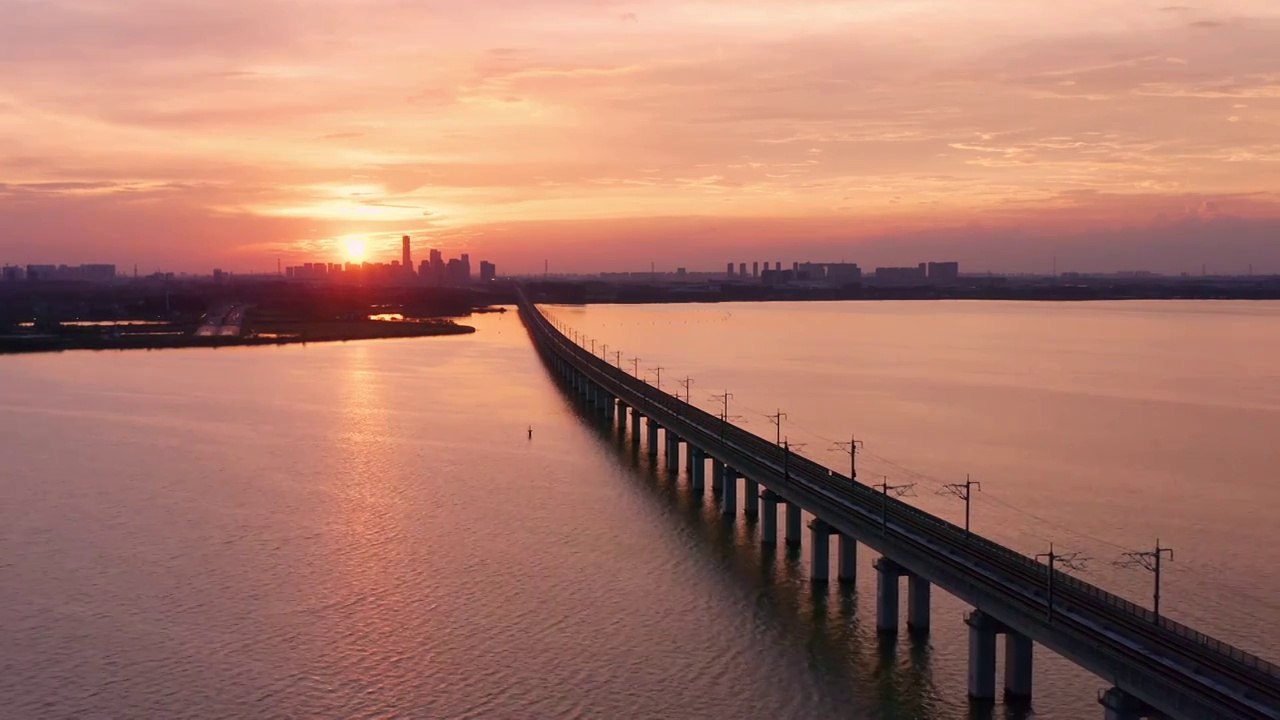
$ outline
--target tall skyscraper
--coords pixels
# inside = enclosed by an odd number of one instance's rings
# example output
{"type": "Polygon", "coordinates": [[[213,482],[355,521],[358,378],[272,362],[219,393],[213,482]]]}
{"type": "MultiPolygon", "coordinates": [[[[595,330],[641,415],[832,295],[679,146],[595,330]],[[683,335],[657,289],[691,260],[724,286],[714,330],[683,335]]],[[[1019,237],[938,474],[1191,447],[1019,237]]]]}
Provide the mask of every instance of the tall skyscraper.
{"type": "Polygon", "coordinates": [[[739,275],[745,278],[746,274],[747,266],[745,262],[739,263],[739,275]]]}
{"type": "Polygon", "coordinates": [[[488,282],[493,281],[496,277],[496,267],[494,263],[482,260],[480,263],[480,280],[483,282],[488,282]]]}
{"type": "Polygon", "coordinates": [[[402,238],[402,259],[401,266],[406,274],[413,275],[413,268],[411,256],[411,237],[405,234],[402,238]]]}
{"type": "Polygon", "coordinates": [[[438,286],[445,284],[446,274],[446,265],[440,250],[436,249],[430,249],[429,254],[431,271],[429,280],[430,284],[438,286]]]}
{"type": "Polygon", "coordinates": [[[732,262],[728,262],[727,265],[727,275],[731,277],[734,275],[734,266],[732,262]]]}
{"type": "Polygon", "coordinates": [[[759,261],[754,261],[752,267],[752,278],[759,278],[759,261]]]}

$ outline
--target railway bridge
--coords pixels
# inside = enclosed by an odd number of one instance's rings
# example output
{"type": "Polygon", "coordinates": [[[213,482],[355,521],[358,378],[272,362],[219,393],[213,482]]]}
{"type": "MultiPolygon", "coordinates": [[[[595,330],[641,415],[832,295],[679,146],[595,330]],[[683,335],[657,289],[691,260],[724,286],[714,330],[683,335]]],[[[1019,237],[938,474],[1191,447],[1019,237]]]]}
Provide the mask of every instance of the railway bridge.
{"type": "Polygon", "coordinates": [[[975,701],[994,701],[998,683],[996,643],[1002,636],[1006,649],[1002,681],[1006,697],[1031,698],[1034,647],[1039,644],[1073,661],[1110,685],[1099,697],[1105,719],[1171,718],[1177,720],[1280,720],[1280,667],[1151,611],[844,476],[660,390],[574,343],[548,320],[521,289],[519,311],[537,349],[568,388],[608,421],[632,428],[632,442],[639,443],[643,426],[649,455],[656,459],[663,444],[667,470],[677,472],[682,456],[693,491],[704,492],[708,475],[724,516],[758,515],[762,544],[778,543],[780,508],[784,543],[807,547],[813,581],[827,582],[832,566],[831,550],[834,536],[836,578],[852,580],[860,544],[880,554],[874,565],[877,574],[876,627],[882,633],[897,633],[903,578],[907,595],[906,623],[914,632],[927,632],[931,623],[930,594],[935,585],[975,608],[964,618],[969,627],[968,692],[975,701]],[[803,526],[802,510],[814,518],[803,526]]]}

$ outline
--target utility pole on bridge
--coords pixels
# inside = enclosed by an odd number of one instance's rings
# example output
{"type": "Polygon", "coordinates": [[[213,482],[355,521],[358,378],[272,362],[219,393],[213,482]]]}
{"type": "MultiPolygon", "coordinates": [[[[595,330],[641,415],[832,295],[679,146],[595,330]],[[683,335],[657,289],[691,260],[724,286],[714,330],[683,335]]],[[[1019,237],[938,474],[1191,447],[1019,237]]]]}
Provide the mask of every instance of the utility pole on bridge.
{"type": "Polygon", "coordinates": [[[612,354],[615,356],[615,362],[616,366],[620,369],[621,355],[621,351],[616,351],[612,354]]]}
{"type": "Polygon", "coordinates": [[[1161,577],[1161,559],[1167,554],[1169,559],[1173,560],[1173,550],[1169,548],[1162,548],[1157,538],[1155,549],[1151,551],[1129,552],[1124,554],[1121,559],[1112,563],[1118,567],[1130,569],[1140,567],[1154,573],[1153,613],[1158,624],[1160,617],[1161,577]]]}
{"type": "Polygon", "coordinates": [[[970,516],[972,492],[974,488],[981,492],[981,486],[980,482],[973,482],[967,474],[965,483],[958,483],[948,484],[938,489],[936,494],[941,495],[951,495],[962,499],[965,503],[965,530],[966,540],[970,535],[970,516]]]}
{"type": "Polygon", "coordinates": [[[690,389],[693,382],[692,378],[686,375],[686,378],[678,381],[686,390],[685,403],[688,404],[690,403],[690,389]]]}
{"type": "Polygon", "coordinates": [[[851,435],[851,440],[847,442],[836,442],[831,448],[841,450],[849,454],[851,459],[850,466],[850,479],[856,481],[856,455],[858,450],[864,448],[864,443],[851,435]]]}
{"type": "Polygon", "coordinates": [[[661,371],[666,368],[658,366],[651,370],[656,373],[656,387],[661,391],[661,371]]]}
{"type": "Polygon", "coordinates": [[[887,511],[889,494],[893,493],[894,497],[899,497],[914,496],[914,491],[915,483],[899,485],[889,485],[887,481],[887,477],[884,477],[882,483],[877,486],[882,490],[882,533],[887,535],[887,511]]]}
{"type": "Polygon", "coordinates": [[[608,353],[608,344],[603,344],[601,352],[601,357],[607,361],[608,353]]]}
{"type": "Polygon", "coordinates": [[[638,366],[641,359],[639,357],[635,357],[630,360],[633,364],[633,376],[639,378],[638,366]]]}
{"type": "Polygon", "coordinates": [[[720,443],[723,447],[725,439],[725,432],[730,419],[728,412],[729,406],[729,400],[733,398],[733,394],[726,390],[723,394],[712,395],[711,398],[714,401],[718,401],[723,402],[723,411],[721,415],[720,443]]]}
{"type": "Polygon", "coordinates": [[[791,447],[790,447],[789,439],[783,441],[781,444],[784,451],[784,471],[783,484],[789,484],[790,479],[789,476],[789,464],[791,447]]]}
{"type": "Polygon", "coordinates": [[[775,444],[782,445],[781,426],[782,420],[787,418],[787,414],[783,412],[779,409],[776,414],[765,416],[776,426],[776,439],[775,444]]]}
{"type": "Polygon", "coordinates": [[[1054,611],[1055,564],[1062,568],[1063,572],[1083,570],[1089,558],[1080,558],[1078,551],[1063,555],[1054,553],[1054,546],[1051,541],[1048,553],[1037,554],[1034,558],[1037,562],[1043,558],[1047,560],[1048,565],[1046,599],[1047,615],[1047,621],[1052,623],[1054,611]]]}

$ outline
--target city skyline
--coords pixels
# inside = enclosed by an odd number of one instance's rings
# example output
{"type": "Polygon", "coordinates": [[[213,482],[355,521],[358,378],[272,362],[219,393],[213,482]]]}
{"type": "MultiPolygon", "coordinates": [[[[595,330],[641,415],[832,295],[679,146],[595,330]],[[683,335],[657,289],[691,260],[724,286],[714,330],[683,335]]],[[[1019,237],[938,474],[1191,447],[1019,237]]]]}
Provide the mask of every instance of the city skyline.
{"type": "Polygon", "coordinates": [[[1066,5],[993,2],[741,2],[500,2],[471,6],[320,0],[303,13],[284,0],[201,7],[137,0],[100,13],[67,1],[30,4],[0,29],[1,61],[11,68],[0,88],[0,258],[21,265],[59,258],[185,270],[263,270],[364,244],[372,255],[395,254],[404,232],[440,248],[490,258],[513,273],[536,273],[549,256],[574,273],[647,266],[656,256],[684,266],[715,268],[729,249],[748,257],[784,256],[894,265],[940,255],[996,272],[1059,270],[1193,272],[1205,264],[1227,273],[1280,272],[1280,167],[1273,129],[1280,118],[1280,7],[1263,0],[1234,0],[1204,7],[1104,0],[1066,5]]]}

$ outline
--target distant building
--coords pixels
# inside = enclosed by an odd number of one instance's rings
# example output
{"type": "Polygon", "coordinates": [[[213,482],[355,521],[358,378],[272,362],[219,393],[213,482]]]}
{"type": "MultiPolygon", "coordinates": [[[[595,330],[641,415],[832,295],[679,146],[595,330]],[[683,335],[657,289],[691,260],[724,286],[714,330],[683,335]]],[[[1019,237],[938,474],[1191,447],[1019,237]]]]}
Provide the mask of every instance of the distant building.
{"type": "Polygon", "coordinates": [[[413,268],[411,254],[411,239],[409,235],[404,235],[402,238],[402,255],[401,266],[405,273],[409,275],[413,275],[413,268]]]}
{"type": "Polygon", "coordinates": [[[218,267],[213,270],[213,280],[215,284],[223,284],[225,277],[224,271],[218,267]]]}
{"type": "Polygon", "coordinates": [[[16,282],[25,279],[26,274],[23,268],[19,266],[12,266],[6,265],[0,272],[0,281],[9,282],[16,282]]]}
{"type": "Polygon", "coordinates": [[[775,263],[775,271],[777,272],[781,272],[782,270],[782,263],[779,261],[775,263]]]}
{"type": "Polygon", "coordinates": [[[496,268],[495,264],[487,261],[480,261],[480,278],[481,282],[490,282],[496,279],[496,268]]]}
{"type": "Polygon", "coordinates": [[[759,261],[754,261],[752,268],[752,278],[759,278],[759,261]]]}
{"type": "Polygon", "coordinates": [[[958,262],[929,262],[927,265],[927,272],[928,278],[931,283],[952,283],[958,281],[959,277],[959,267],[958,262]]]}
{"type": "Polygon", "coordinates": [[[927,284],[928,280],[927,266],[924,262],[915,267],[880,267],[875,270],[875,281],[877,285],[902,286],[918,286],[927,284]]]}
{"type": "Polygon", "coordinates": [[[739,275],[745,278],[746,276],[746,272],[747,266],[745,262],[739,263],[739,275]]]}
{"type": "Polygon", "coordinates": [[[814,281],[826,280],[826,265],[819,263],[804,263],[794,262],[792,271],[797,280],[814,281]]]}
{"type": "Polygon", "coordinates": [[[795,274],[792,270],[783,271],[780,269],[771,270],[767,268],[761,272],[761,281],[766,285],[776,285],[788,283],[795,280],[795,274]]]}
{"type": "Polygon", "coordinates": [[[80,266],[80,270],[84,280],[95,282],[110,282],[115,280],[117,276],[116,266],[113,264],[88,264],[80,266]]]}
{"type": "Polygon", "coordinates": [[[440,250],[436,249],[429,250],[430,268],[430,274],[427,279],[430,285],[440,286],[445,284],[448,276],[446,263],[440,250]]]}
{"type": "Polygon", "coordinates": [[[28,265],[26,268],[26,279],[30,281],[53,280],[57,272],[57,267],[53,265],[28,265]]]}
{"type": "Polygon", "coordinates": [[[726,274],[730,277],[734,277],[734,264],[730,261],[727,266],[726,274]]]}
{"type": "Polygon", "coordinates": [[[826,266],[826,277],[829,282],[845,284],[850,283],[856,283],[860,281],[862,277],[862,272],[858,265],[853,263],[831,263],[826,266]]]}
{"type": "MultiPolygon", "coordinates": [[[[446,276],[448,285],[456,287],[464,287],[470,284],[469,257],[467,260],[459,259],[449,259],[446,265],[446,276]]],[[[464,254],[463,258],[468,258],[464,254]]]]}

